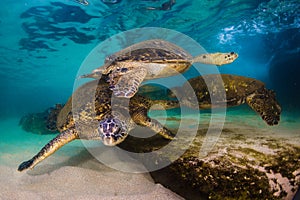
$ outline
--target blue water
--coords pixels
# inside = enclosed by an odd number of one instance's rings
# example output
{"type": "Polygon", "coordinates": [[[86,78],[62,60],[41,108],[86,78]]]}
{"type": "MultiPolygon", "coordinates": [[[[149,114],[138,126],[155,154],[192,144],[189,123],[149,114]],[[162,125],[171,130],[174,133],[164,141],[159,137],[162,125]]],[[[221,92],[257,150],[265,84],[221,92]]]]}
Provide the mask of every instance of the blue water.
{"type": "Polygon", "coordinates": [[[88,6],[84,6],[73,1],[53,1],[47,2],[34,0],[21,2],[5,0],[1,5],[0,62],[1,99],[0,112],[1,118],[12,116],[44,109],[58,102],[64,102],[71,93],[77,71],[86,56],[96,45],[115,34],[135,28],[144,27],[162,27],[181,32],[195,40],[208,51],[224,51],[233,50],[239,53],[239,58],[233,64],[221,67],[219,72],[249,76],[266,82],[267,86],[275,90],[281,103],[287,105],[286,109],[292,110],[299,109],[300,91],[299,64],[300,28],[299,0],[283,1],[276,0],[266,1],[241,0],[237,1],[178,1],[168,10],[151,10],[150,7],[160,7],[163,1],[123,1],[113,4],[105,4],[99,0],[95,1],[90,0],[88,6]]]}
{"type": "MultiPolygon", "coordinates": [[[[14,127],[9,119],[18,119],[27,113],[40,112],[57,103],[64,103],[71,94],[78,70],[84,60],[88,55],[98,44],[116,34],[136,28],[149,27],[159,27],[177,31],[185,34],[199,43],[207,52],[222,51],[236,51],[240,57],[233,63],[219,68],[219,72],[246,76],[258,79],[266,83],[267,88],[275,90],[278,100],[282,106],[283,116],[280,123],[285,124],[299,121],[300,107],[300,0],[201,0],[178,0],[166,10],[161,5],[168,0],[146,0],[136,1],[130,0],[112,1],[90,0],[88,6],[77,3],[76,0],[48,1],[37,0],[21,1],[3,0],[0,9],[0,89],[1,93],[0,118],[3,124],[8,120],[5,126],[6,130],[16,128],[20,133],[20,127],[14,127]]],[[[3,135],[9,142],[13,142],[12,138],[3,135]]],[[[17,125],[18,120],[12,120],[17,125]]],[[[28,140],[28,134],[23,140],[28,140]]],[[[259,123],[264,124],[258,117],[259,123]]],[[[31,136],[37,140],[38,136],[31,136]]],[[[237,113],[239,110],[230,110],[237,113]]],[[[50,137],[42,139],[47,141],[50,137]]],[[[39,143],[40,147],[45,143],[39,143]]],[[[102,59],[99,64],[103,63],[102,59]]]]}

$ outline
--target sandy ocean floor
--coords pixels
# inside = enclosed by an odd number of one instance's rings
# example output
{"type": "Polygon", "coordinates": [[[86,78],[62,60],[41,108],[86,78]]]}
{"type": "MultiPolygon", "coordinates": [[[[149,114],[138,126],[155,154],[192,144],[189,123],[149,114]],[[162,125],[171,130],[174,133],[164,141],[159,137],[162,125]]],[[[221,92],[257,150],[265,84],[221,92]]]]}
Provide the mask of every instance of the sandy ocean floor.
{"type": "Polygon", "coordinates": [[[149,174],[140,174],[124,173],[107,167],[92,157],[79,140],[69,144],[61,149],[32,170],[25,172],[18,172],[17,168],[20,163],[30,158],[37,153],[39,149],[51,139],[54,135],[48,135],[44,136],[31,134],[23,131],[18,125],[19,119],[10,119],[0,121],[0,126],[3,132],[0,136],[0,195],[0,199],[6,200],[15,199],[98,199],[156,199],[183,199],[159,184],[155,184],[149,174]]]}
{"type": "MultiPolygon", "coordinates": [[[[148,173],[140,174],[125,173],[110,168],[101,163],[91,155],[80,141],[73,142],[63,147],[53,155],[42,162],[33,169],[25,172],[18,172],[17,168],[20,163],[29,159],[39,151],[55,135],[36,135],[23,131],[19,125],[19,118],[0,120],[0,126],[2,130],[0,137],[0,199],[105,199],[182,199],[181,197],[157,183],[156,185],[148,173]]],[[[235,124],[240,128],[244,125],[258,128],[250,130],[257,130],[252,134],[258,136],[263,133],[266,137],[268,132],[272,133],[274,137],[281,138],[287,143],[294,144],[299,146],[300,142],[299,119],[296,117],[283,117],[280,125],[276,127],[268,127],[254,112],[246,117],[236,117],[238,111],[234,111],[227,113],[225,128],[234,128],[235,124]]],[[[133,166],[138,164],[128,158],[128,162],[133,166]]],[[[205,123],[205,115],[202,115],[205,123]]]]}

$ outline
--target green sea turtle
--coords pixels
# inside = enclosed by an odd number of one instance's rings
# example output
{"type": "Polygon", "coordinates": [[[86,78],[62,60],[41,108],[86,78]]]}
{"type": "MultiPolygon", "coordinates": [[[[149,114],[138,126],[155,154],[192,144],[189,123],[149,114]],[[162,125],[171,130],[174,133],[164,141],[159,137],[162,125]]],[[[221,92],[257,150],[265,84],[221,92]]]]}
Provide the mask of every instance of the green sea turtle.
{"type": "Polygon", "coordinates": [[[33,167],[64,145],[76,139],[101,140],[105,145],[112,146],[119,144],[128,136],[128,132],[134,128],[136,124],[147,127],[167,139],[173,139],[174,134],[157,121],[148,117],[147,112],[152,105],[159,104],[166,109],[180,106],[177,101],[152,100],[136,94],[132,99],[112,98],[112,93],[107,82],[101,79],[89,82],[78,88],[72,95],[57,116],[57,128],[61,133],[47,144],[31,159],[19,165],[18,170],[21,171],[33,167]]]}
{"type": "Polygon", "coordinates": [[[137,91],[142,81],[145,80],[177,75],[186,71],[192,64],[197,62],[206,64],[221,65],[233,62],[238,56],[238,54],[233,52],[227,53],[217,53],[203,54],[193,57],[186,51],[178,46],[169,42],[162,40],[156,39],[154,40],[149,40],[138,43],[128,47],[114,54],[107,57],[104,65],[96,69],[91,74],[83,75],[80,78],[99,78],[103,74],[108,75],[108,81],[115,96],[120,97],[131,98],[137,91]]]}
{"type": "Polygon", "coordinates": [[[199,109],[206,109],[212,107],[211,99],[214,99],[214,107],[223,106],[225,101],[226,105],[230,107],[233,106],[237,106],[246,103],[255,111],[259,114],[264,121],[269,125],[277,125],[280,120],[281,108],[275,97],[275,92],[266,88],[264,83],[258,80],[251,78],[240,76],[224,74],[221,75],[217,74],[212,74],[210,75],[200,76],[190,79],[181,87],[174,88],[174,92],[177,98],[181,99],[183,105],[187,106],[192,108],[199,107],[199,109]],[[221,76],[224,84],[220,85],[217,80],[217,76],[221,76]],[[194,95],[196,95],[198,102],[193,102],[190,98],[194,95]],[[221,93],[224,93],[225,88],[226,97],[221,93]],[[208,90],[208,85],[210,86],[211,90],[208,90]],[[222,91],[220,87],[225,87],[222,91]],[[189,89],[191,86],[193,90],[189,89]]]}

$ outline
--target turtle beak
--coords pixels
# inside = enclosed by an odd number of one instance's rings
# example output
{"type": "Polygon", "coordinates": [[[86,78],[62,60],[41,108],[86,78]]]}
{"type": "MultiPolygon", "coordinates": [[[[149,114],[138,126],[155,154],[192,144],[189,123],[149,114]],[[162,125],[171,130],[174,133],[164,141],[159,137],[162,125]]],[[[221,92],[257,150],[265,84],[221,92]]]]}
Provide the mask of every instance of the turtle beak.
{"type": "Polygon", "coordinates": [[[120,130],[115,132],[103,134],[101,138],[102,138],[102,141],[104,145],[109,146],[114,146],[124,141],[128,134],[125,134],[125,131],[120,129],[118,129],[120,130]]]}
{"type": "Polygon", "coordinates": [[[115,146],[116,145],[116,141],[112,139],[114,138],[110,137],[103,137],[102,140],[103,144],[107,146],[115,146]]]}

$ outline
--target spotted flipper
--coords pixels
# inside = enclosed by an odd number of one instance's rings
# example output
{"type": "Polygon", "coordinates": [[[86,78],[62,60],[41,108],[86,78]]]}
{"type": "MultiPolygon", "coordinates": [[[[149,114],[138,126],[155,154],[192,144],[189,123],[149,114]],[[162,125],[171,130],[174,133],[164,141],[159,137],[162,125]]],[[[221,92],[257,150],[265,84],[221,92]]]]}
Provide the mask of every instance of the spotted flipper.
{"type": "Polygon", "coordinates": [[[246,99],[247,104],[260,115],[263,120],[270,126],[278,124],[280,120],[281,108],[275,98],[275,93],[271,90],[266,89],[264,88],[265,89],[256,92],[248,96],[246,99]]]}
{"type": "Polygon", "coordinates": [[[171,140],[172,140],[175,138],[175,134],[165,127],[159,122],[158,121],[147,116],[147,110],[142,109],[138,109],[131,116],[134,122],[138,124],[149,128],[166,139],[171,140]]]}
{"type": "Polygon", "coordinates": [[[221,53],[217,52],[219,53],[215,53],[203,54],[199,55],[192,59],[192,63],[199,63],[215,65],[220,66],[226,64],[232,63],[237,57],[238,59],[238,54],[234,52],[226,53],[221,53]]]}
{"type": "Polygon", "coordinates": [[[113,92],[115,96],[120,97],[130,98],[133,97],[138,90],[139,87],[142,81],[143,81],[147,74],[147,70],[143,68],[139,68],[139,69],[130,70],[125,73],[118,78],[118,81],[114,82],[112,82],[110,87],[113,92]]]}
{"type": "Polygon", "coordinates": [[[165,138],[165,139],[172,140],[175,138],[175,134],[173,133],[168,129],[161,124],[161,123],[154,119],[150,119],[152,120],[146,125],[150,128],[155,132],[165,138]]]}
{"type": "Polygon", "coordinates": [[[60,148],[66,144],[76,139],[78,139],[78,136],[75,130],[70,129],[63,132],[53,139],[40,150],[38,154],[37,154],[31,159],[20,164],[18,168],[18,171],[22,171],[30,168],[31,169],[40,162],[46,158],[51,155],[60,148]]]}

